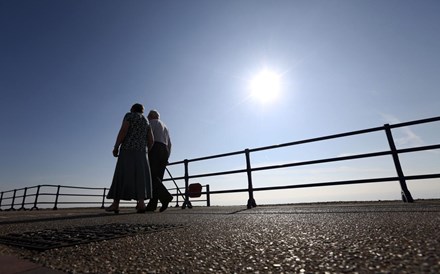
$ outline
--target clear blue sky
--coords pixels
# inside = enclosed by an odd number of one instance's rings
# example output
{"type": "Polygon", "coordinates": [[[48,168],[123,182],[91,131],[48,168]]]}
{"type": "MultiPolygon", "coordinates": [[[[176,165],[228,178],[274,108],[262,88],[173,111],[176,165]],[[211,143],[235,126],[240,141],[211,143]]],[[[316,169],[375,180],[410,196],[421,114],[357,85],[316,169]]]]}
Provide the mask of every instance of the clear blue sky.
{"type": "MultiPolygon", "coordinates": [[[[0,152],[0,178],[1,190],[46,184],[110,187],[116,160],[110,154],[124,115],[135,101],[141,103],[148,109],[156,108],[170,129],[174,143],[170,162],[304,139],[400,122],[438,116],[440,104],[439,80],[440,70],[440,1],[291,1],[180,1],[0,0],[0,152]],[[250,96],[249,81],[264,68],[280,74],[280,95],[275,101],[263,103],[250,96]]],[[[371,144],[367,141],[335,150],[338,145],[304,148],[292,160],[321,158],[362,151],[371,144]]],[[[425,136],[414,130],[403,131],[399,140],[424,144],[439,137],[439,127],[437,123],[425,136]]],[[[335,169],[347,173],[346,164],[322,170],[317,181],[331,179],[335,169]]],[[[261,158],[261,163],[281,162],[284,156],[267,154],[261,158]]],[[[307,183],[319,173],[310,170],[303,178],[307,183]]],[[[434,190],[434,196],[440,196],[438,181],[434,190]]],[[[274,177],[267,184],[283,184],[274,177]]],[[[246,187],[240,182],[225,187],[246,187]]],[[[425,198],[433,194],[431,189],[426,192],[425,198]]]]}

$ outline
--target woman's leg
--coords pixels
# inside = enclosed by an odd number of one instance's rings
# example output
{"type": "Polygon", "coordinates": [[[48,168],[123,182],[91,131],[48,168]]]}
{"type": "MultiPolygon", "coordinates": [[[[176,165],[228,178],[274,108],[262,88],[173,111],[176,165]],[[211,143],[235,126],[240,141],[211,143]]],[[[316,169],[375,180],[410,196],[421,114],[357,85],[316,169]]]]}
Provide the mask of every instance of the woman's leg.
{"type": "Polygon", "coordinates": [[[114,199],[113,203],[108,207],[105,210],[108,212],[112,212],[119,213],[119,206],[120,200],[118,199],[114,199]]]}

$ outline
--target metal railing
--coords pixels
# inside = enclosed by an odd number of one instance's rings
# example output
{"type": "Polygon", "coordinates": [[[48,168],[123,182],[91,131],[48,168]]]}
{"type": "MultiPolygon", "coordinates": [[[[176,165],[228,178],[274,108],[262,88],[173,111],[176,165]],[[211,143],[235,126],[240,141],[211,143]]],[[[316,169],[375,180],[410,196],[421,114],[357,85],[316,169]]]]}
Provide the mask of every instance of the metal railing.
{"type": "Polygon", "coordinates": [[[198,158],[190,159],[186,159],[182,161],[170,163],[168,166],[177,165],[184,165],[184,176],[174,178],[174,180],[184,180],[185,184],[185,189],[188,189],[190,179],[243,173],[247,174],[247,188],[210,191],[210,194],[219,194],[243,192],[248,192],[247,208],[251,208],[257,206],[254,197],[254,191],[264,191],[288,189],[330,186],[374,183],[396,181],[400,182],[402,201],[410,203],[414,201],[413,197],[407,187],[406,181],[411,180],[440,178],[440,173],[405,176],[398,155],[407,153],[439,149],[440,144],[415,147],[397,150],[392,133],[392,129],[401,128],[415,125],[435,122],[440,121],[440,116],[431,118],[395,124],[393,125],[388,124],[378,127],[349,132],[292,142],[276,145],[262,147],[198,158]],[[252,176],[253,172],[269,170],[326,163],[384,156],[391,155],[396,170],[397,176],[393,177],[387,177],[325,182],[315,183],[277,186],[257,187],[253,187],[252,176]],[[346,137],[381,131],[384,132],[389,146],[390,150],[353,155],[306,161],[256,167],[252,167],[250,154],[255,152],[305,144],[346,137]],[[246,168],[233,170],[199,174],[190,174],[188,164],[212,159],[229,157],[237,155],[245,155],[246,168]]]}
{"type": "Polygon", "coordinates": [[[103,204],[105,196],[105,188],[78,187],[72,186],[50,185],[40,185],[32,187],[28,187],[1,192],[0,197],[0,210],[3,210],[3,207],[7,207],[5,211],[16,210],[39,209],[39,206],[51,206],[54,210],[58,209],[58,205],[63,205],[67,204],[74,205],[78,205],[103,204]],[[59,201],[62,198],[73,198],[73,201],[59,201]],[[71,191],[77,191],[79,190],[84,190],[88,193],[76,193],[71,191]],[[102,202],[97,200],[103,196],[102,202]],[[99,190],[101,194],[97,194],[99,190]],[[81,196],[81,200],[77,198],[81,196]],[[86,200],[90,198],[93,200],[86,200]]]}
{"type": "MultiPolygon", "coordinates": [[[[32,187],[28,187],[6,191],[0,193],[0,211],[5,210],[5,211],[26,210],[36,210],[41,209],[38,207],[52,207],[53,210],[57,210],[60,205],[81,206],[88,206],[92,205],[99,206],[103,209],[108,201],[106,197],[109,188],[101,188],[83,187],[56,185],[40,185],[32,187]]],[[[207,199],[192,199],[188,202],[206,202],[206,206],[210,206],[209,191],[209,185],[204,186],[207,199]]],[[[172,194],[173,196],[177,196],[176,203],[177,208],[179,205],[179,192],[181,197],[183,188],[175,188],[170,190],[175,190],[177,194],[172,194]]],[[[125,201],[121,201],[120,204],[125,205],[131,205],[135,206],[135,202],[125,201]]]]}
{"type": "MultiPolygon", "coordinates": [[[[209,189],[209,185],[205,185],[201,195],[205,195],[206,199],[197,201],[205,201],[210,207],[210,195],[231,193],[248,192],[247,208],[251,208],[256,206],[254,191],[264,191],[344,185],[349,185],[398,181],[400,185],[403,202],[413,202],[414,200],[406,184],[407,180],[419,180],[440,178],[440,173],[434,173],[405,176],[399,158],[402,154],[440,149],[440,144],[397,149],[392,133],[393,129],[431,123],[440,121],[440,116],[431,118],[401,123],[392,125],[388,124],[378,127],[331,135],[281,144],[250,149],[221,154],[169,163],[169,166],[183,165],[184,171],[184,176],[167,178],[163,181],[184,181],[185,185],[183,195],[179,188],[175,188],[177,200],[176,206],[179,206],[179,193],[183,198],[183,204],[182,208],[191,207],[191,203],[188,190],[190,180],[194,179],[235,174],[247,174],[247,187],[233,189],[217,190],[213,191],[209,189]],[[337,181],[276,186],[253,187],[252,176],[254,172],[328,163],[379,157],[391,155],[397,176],[337,181]],[[327,140],[360,135],[374,132],[384,132],[390,150],[313,160],[255,167],[252,167],[251,158],[251,153],[288,147],[327,140]],[[246,168],[232,170],[198,174],[190,174],[190,164],[207,160],[223,158],[244,154],[246,168]]],[[[54,205],[53,209],[57,209],[58,204],[99,204],[104,207],[107,188],[88,188],[67,186],[41,185],[40,186],[1,192],[0,197],[0,210],[4,207],[10,207],[6,210],[15,210],[15,206],[19,206],[16,200],[22,200],[20,209],[25,209],[29,205],[33,205],[31,209],[38,209],[37,205],[50,204],[54,205]],[[84,197],[100,198],[100,201],[59,201],[59,197],[84,197]],[[91,194],[65,193],[60,190],[67,190],[78,189],[101,192],[101,194],[91,194]],[[39,201],[40,196],[54,196],[55,201],[39,201]],[[56,192],[40,192],[43,187],[56,188],[56,192]],[[32,189],[36,189],[36,193],[28,194],[32,189]],[[34,196],[34,202],[26,201],[34,196]],[[12,201],[6,205],[3,201],[12,201]]]]}

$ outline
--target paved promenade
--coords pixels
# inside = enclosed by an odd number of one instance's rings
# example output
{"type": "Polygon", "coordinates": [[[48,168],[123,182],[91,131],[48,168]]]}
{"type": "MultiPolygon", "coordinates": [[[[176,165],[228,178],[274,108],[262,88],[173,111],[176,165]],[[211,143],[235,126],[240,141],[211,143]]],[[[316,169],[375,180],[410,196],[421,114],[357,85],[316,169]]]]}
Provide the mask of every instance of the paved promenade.
{"type": "MultiPolygon", "coordinates": [[[[44,273],[440,273],[440,201],[417,201],[411,204],[400,202],[381,202],[306,204],[273,206],[261,206],[248,210],[243,207],[195,207],[191,209],[170,208],[162,213],[135,214],[133,208],[123,208],[119,214],[105,213],[100,209],[70,209],[27,211],[0,211],[0,237],[14,233],[32,233],[56,229],[61,233],[72,228],[80,230],[90,227],[104,227],[111,224],[138,227],[144,225],[160,228],[155,231],[134,233],[128,236],[45,250],[35,250],[0,244],[0,273],[25,273],[29,274],[44,273]]],[[[98,234],[107,235],[104,231],[98,234]]]]}

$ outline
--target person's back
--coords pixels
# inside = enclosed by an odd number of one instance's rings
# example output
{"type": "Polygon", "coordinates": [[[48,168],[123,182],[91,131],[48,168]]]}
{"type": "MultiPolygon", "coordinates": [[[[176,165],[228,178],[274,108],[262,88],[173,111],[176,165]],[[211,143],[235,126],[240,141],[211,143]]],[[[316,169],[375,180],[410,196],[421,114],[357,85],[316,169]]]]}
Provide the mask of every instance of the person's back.
{"type": "Polygon", "coordinates": [[[152,119],[154,120],[150,120],[150,124],[153,134],[155,142],[159,142],[165,144],[168,148],[170,145],[170,139],[168,129],[166,125],[160,120],[156,119],[152,119]]]}
{"type": "Polygon", "coordinates": [[[171,144],[170,135],[167,127],[162,120],[158,119],[160,118],[158,111],[152,110],[148,115],[148,119],[150,123],[150,126],[152,130],[154,138],[154,141],[160,143],[164,144],[167,148],[168,150],[168,158],[171,153],[171,144]]]}
{"type": "Polygon", "coordinates": [[[130,125],[126,137],[121,145],[121,149],[130,150],[136,150],[145,151],[147,147],[147,139],[149,127],[149,122],[141,113],[131,112],[126,114],[124,118],[130,125]]]}

